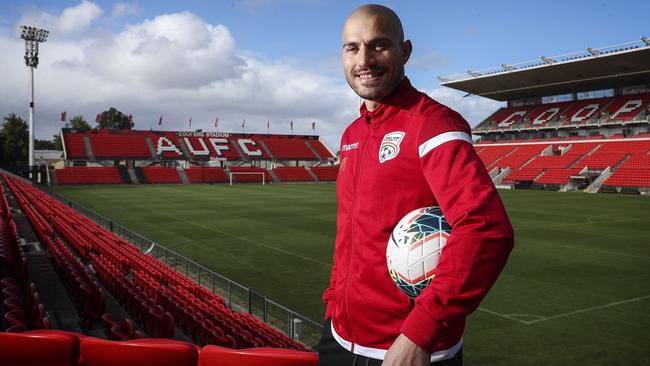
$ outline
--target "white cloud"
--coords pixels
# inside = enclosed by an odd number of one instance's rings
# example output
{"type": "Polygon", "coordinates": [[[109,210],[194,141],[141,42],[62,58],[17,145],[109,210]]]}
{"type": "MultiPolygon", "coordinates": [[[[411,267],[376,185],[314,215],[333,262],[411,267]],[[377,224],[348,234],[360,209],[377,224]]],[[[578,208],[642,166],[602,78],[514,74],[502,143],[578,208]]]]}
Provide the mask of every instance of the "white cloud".
{"type": "MultiPolygon", "coordinates": [[[[68,117],[81,114],[91,123],[96,114],[112,106],[134,116],[137,129],[155,128],[159,115],[164,114],[164,128],[168,130],[183,130],[188,128],[188,117],[192,115],[192,127],[213,130],[214,118],[219,117],[221,131],[240,132],[242,118],[246,118],[246,132],[266,132],[266,120],[271,119],[271,133],[290,133],[289,121],[293,120],[295,134],[311,134],[311,122],[317,121],[317,131],[335,151],[344,128],[358,114],[358,98],[351,92],[343,79],[305,70],[298,61],[282,60],[265,60],[245,50],[238,49],[230,31],[223,25],[208,23],[189,12],[159,15],[136,24],[126,25],[116,33],[92,26],[92,19],[103,10],[88,11],[96,4],[83,1],[79,5],[66,9],[59,14],[50,14],[33,8],[22,19],[37,16],[53,24],[62,24],[61,20],[76,12],[86,14],[85,20],[67,30],[84,26],[88,29],[68,37],[55,35],[41,47],[41,62],[35,74],[36,94],[36,138],[49,139],[61,127],[60,112],[68,110],[68,117]]],[[[0,49],[12,57],[0,58],[0,69],[16,71],[7,72],[0,87],[0,114],[14,112],[27,117],[27,73],[22,58],[22,41],[13,34],[0,34],[0,49]]]]}
{"type": "Polygon", "coordinates": [[[70,33],[79,32],[85,29],[95,20],[103,14],[103,10],[93,2],[84,0],[79,4],[65,9],[57,16],[36,8],[30,8],[23,14],[19,22],[20,25],[28,25],[47,29],[54,33],[70,33]]]}

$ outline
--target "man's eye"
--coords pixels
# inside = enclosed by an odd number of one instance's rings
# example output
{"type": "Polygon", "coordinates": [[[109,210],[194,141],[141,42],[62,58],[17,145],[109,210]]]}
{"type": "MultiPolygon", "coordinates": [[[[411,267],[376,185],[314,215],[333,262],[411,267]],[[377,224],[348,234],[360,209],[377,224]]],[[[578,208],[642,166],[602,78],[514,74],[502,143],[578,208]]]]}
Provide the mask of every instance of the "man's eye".
{"type": "Polygon", "coordinates": [[[353,52],[357,51],[358,48],[356,47],[348,47],[344,50],[347,52],[353,52]]]}

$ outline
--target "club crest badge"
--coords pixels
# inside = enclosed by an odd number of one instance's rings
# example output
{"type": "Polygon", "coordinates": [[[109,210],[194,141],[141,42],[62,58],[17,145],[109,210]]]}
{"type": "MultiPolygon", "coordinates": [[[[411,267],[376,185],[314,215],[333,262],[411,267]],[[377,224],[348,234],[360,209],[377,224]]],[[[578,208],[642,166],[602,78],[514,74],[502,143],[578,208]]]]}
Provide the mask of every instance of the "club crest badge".
{"type": "Polygon", "coordinates": [[[406,133],[400,131],[396,131],[387,134],[384,136],[381,144],[379,150],[379,162],[383,163],[394,158],[399,154],[400,150],[400,144],[402,140],[406,133]]]}

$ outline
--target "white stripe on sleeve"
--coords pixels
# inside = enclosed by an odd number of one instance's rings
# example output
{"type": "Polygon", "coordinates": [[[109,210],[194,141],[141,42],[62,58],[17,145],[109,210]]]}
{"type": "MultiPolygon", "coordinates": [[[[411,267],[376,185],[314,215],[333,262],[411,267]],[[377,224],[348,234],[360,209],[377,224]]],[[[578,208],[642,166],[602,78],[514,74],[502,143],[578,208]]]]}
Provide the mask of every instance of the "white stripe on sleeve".
{"type": "Polygon", "coordinates": [[[462,140],[472,144],[472,139],[467,133],[459,131],[450,131],[435,136],[426,141],[419,146],[419,154],[420,158],[421,158],[435,148],[447,142],[454,140],[462,140]]]}

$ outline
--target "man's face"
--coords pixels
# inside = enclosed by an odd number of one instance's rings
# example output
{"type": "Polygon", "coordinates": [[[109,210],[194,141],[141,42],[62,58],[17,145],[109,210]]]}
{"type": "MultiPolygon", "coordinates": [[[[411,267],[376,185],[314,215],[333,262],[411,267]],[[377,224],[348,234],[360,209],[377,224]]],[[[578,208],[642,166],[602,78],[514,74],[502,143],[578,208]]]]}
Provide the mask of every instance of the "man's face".
{"type": "Polygon", "coordinates": [[[380,16],[373,15],[371,16],[353,16],[346,22],[343,32],[343,44],[342,57],[345,75],[348,83],[353,90],[363,99],[378,102],[393,91],[404,77],[404,66],[410,54],[410,43],[401,41],[400,36],[389,21],[380,16]]]}

